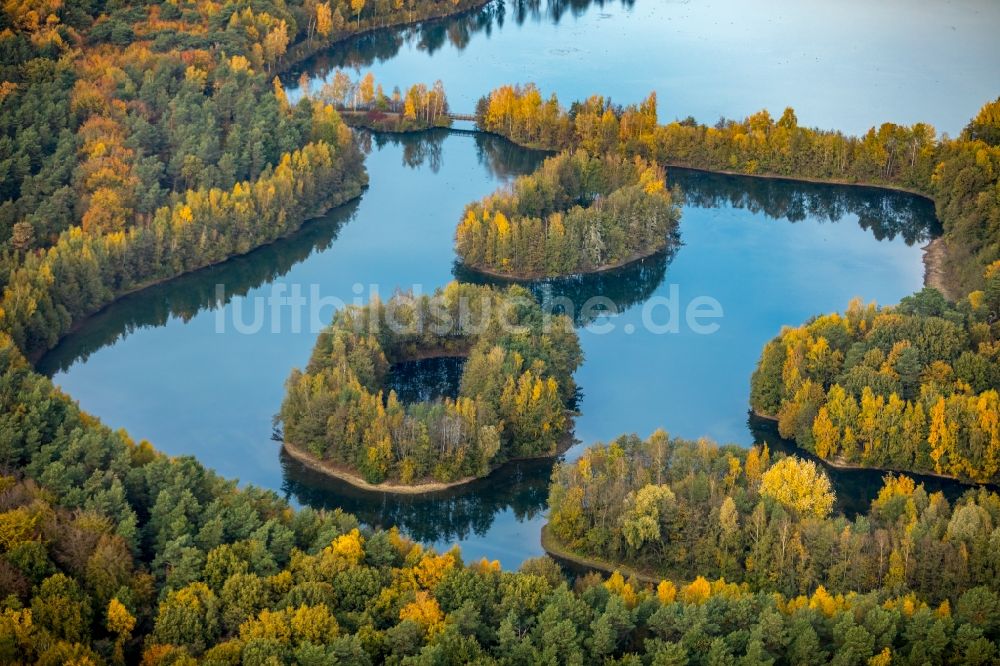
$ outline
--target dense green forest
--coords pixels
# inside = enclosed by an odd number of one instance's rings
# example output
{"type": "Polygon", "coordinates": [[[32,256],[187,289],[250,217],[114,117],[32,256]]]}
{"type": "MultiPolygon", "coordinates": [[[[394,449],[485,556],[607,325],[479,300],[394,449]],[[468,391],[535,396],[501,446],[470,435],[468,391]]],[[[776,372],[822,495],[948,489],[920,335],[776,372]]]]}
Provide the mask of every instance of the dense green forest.
{"type": "Polygon", "coordinates": [[[520,177],[509,187],[467,206],[456,232],[456,249],[460,258],[468,267],[518,277],[556,276],[590,272],[621,265],[676,246],[680,210],[667,186],[663,168],[640,157],[624,158],[612,155],[597,156],[578,150],[566,151],[545,160],[534,173],[520,177]]]}
{"type": "Polygon", "coordinates": [[[957,305],[950,304],[936,291],[930,288],[902,300],[898,306],[880,308],[855,301],[842,316],[836,313],[815,318],[799,328],[787,328],[764,349],[752,380],[751,404],[755,411],[778,419],[781,434],[819,456],[835,462],[939,474],[982,482],[996,482],[1000,477],[1000,323],[1000,263],[988,272],[986,291],[976,291],[957,305]]]}
{"type": "MultiPolygon", "coordinates": [[[[170,458],[99,423],[30,367],[25,357],[46,350],[83,318],[131,290],[224,260],[294,231],[306,218],[357,195],[366,183],[360,150],[330,100],[306,98],[290,105],[277,74],[341,38],[374,28],[462,11],[481,0],[263,0],[119,3],[6,1],[0,13],[0,571],[0,662],[52,664],[496,663],[508,664],[993,663],[1000,635],[996,545],[1000,499],[982,489],[954,504],[892,476],[869,514],[850,521],[830,513],[835,499],[812,464],[701,443],[625,439],[559,468],[552,487],[552,531],[581,554],[595,549],[669,578],[655,586],[590,574],[569,582],[550,559],[527,561],[520,572],[502,572],[497,562],[464,563],[458,550],[438,555],[393,531],[370,530],[340,511],[295,510],[275,494],[221,479],[189,457],[170,458]]],[[[934,397],[924,409],[930,460],[959,475],[996,474],[996,326],[1000,289],[994,260],[1000,258],[998,104],[988,105],[956,140],[936,140],[930,127],[885,125],[860,139],[800,128],[789,110],[775,123],[765,112],[742,122],[656,124],[655,99],[625,110],[597,97],[566,111],[529,89],[500,91],[479,105],[480,126],[527,144],[658,163],[897,185],[931,194],[945,227],[953,280],[971,295],[955,307],[926,292],[889,311],[858,308],[865,332],[841,324],[808,331],[804,364],[788,363],[807,378],[773,381],[774,358],[762,364],[767,406],[787,407],[796,434],[817,394],[843,379],[846,417],[853,386],[883,413],[934,397]]],[[[341,460],[373,480],[451,479],[480,474],[509,457],[553,453],[566,435],[580,348],[568,319],[544,320],[526,290],[489,291],[485,330],[459,336],[352,328],[384,316],[389,303],[343,312],[320,338],[306,374],[293,375],[282,414],[286,433],[321,456],[348,442],[341,460]],[[424,354],[467,354],[460,399],[407,406],[378,393],[390,364],[424,354]],[[496,307],[526,331],[499,328],[496,307]]],[[[368,80],[373,106],[435,124],[446,106],[443,90],[415,87],[395,100],[368,80]]],[[[397,299],[404,322],[440,315],[430,300],[397,299]]],[[[850,422],[828,410],[819,441],[844,443],[850,422]]],[[[447,315],[466,297],[483,296],[480,288],[452,284],[442,292],[447,315]]],[[[656,197],[657,211],[675,210],[664,188],[656,197]]]]}
{"type": "Polygon", "coordinates": [[[276,167],[267,169],[254,183],[239,183],[230,190],[190,190],[170,207],[161,207],[148,223],[111,233],[93,234],[80,227],[71,227],[47,250],[27,255],[21,265],[12,271],[1,302],[3,325],[21,348],[32,354],[52,347],[77,321],[93,313],[128,291],[227,259],[296,230],[303,222],[329,206],[360,194],[366,180],[351,133],[334,115],[329,124],[339,142],[319,141],[283,157],[276,167]]]}
{"type": "Polygon", "coordinates": [[[910,127],[886,123],[860,137],[799,126],[794,111],[788,107],[776,121],[765,109],[741,121],[722,119],[713,126],[698,124],[692,117],[660,125],[657,119],[657,101],[654,93],[639,105],[621,107],[598,95],[563,108],[554,95],[545,100],[536,86],[502,86],[481,99],[476,107],[479,128],[505,136],[522,145],[553,150],[579,147],[599,153],[610,151],[625,156],[637,155],[665,164],[749,174],[902,187],[933,198],[944,230],[946,279],[950,290],[958,296],[983,287],[982,271],[1000,256],[1000,99],[985,105],[958,138],[937,137],[934,128],[921,122],[910,127]]]}
{"type": "Polygon", "coordinates": [[[306,2],[145,3],[91,4],[74,1],[6,3],[0,16],[0,269],[0,285],[4,288],[0,325],[32,356],[50,347],[75,322],[127,290],[225,259],[296,229],[308,217],[357,195],[365,181],[360,155],[332,106],[307,98],[291,107],[275,74],[313,52],[358,31],[457,12],[482,2],[442,0],[306,2]]]}
{"type": "Polygon", "coordinates": [[[987,490],[970,490],[952,507],[941,493],[930,494],[906,476],[889,476],[869,511],[851,521],[833,510],[836,499],[822,467],[794,456],[773,459],[766,446],[749,449],[673,439],[660,430],[644,441],[633,435],[588,449],[577,461],[559,464],[554,472],[549,497],[551,534],[562,544],[577,553],[636,567],[657,577],[688,581],[699,575],[747,584],[753,589],[770,589],[788,596],[810,593],[821,586],[832,595],[885,590],[935,603],[952,598],[956,591],[982,585],[995,589],[1000,560],[994,543],[1000,508],[997,495],[987,490]]]}
{"type": "MultiPolygon", "coordinates": [[[[690,506],[688,529],[716,530],[715,522],[698,519],[704,506],[714,518],[718,496],[732,493],[739,534],[802,560],[804,543],[820,553],[819,542],[862,550],[866,568],[845,567],[844,577],[862,580],[889,561],[885,583],[902,573],[902,583],[872,592],[840,594],[819,586],[805,594],[775,592],[775,582],[760,576],[760,587],[685,576],[651,587],[617,576],[586,575],[570,584],[551,560],[530,560],[517,573],[500,571],[496,562],[464,563],[457,551],[436,555],[393,532],[361,530],[351,515],[292,508],[273,494],[223,481],[190,458],[168,458],[89,417],[28,366],[9,338],[0,337],[0,454],[9,470],[0,485],[0,659],[5,663],[76,664],[262,664],[285,663],[705,664],[740,663],[988,664],[995,659],[1000,638],[1000,602],[992,575],[986,587],[974,583],[994,562],[991,531],[1000,510],[996,496],[981,491],[954,507],[899,480],[887,487],[868,520],[805,518],[754,488],[747,478],[774,468],[758,453],[672,443],[672,460],[691,475],[653,466],[627,468],[624,455],[612,466],[634,475],[662,470],[678,505],[690,506]],[[910,533],[912,548],[892,557],[891,536],[910,533]],[[765,507],[746,516],[740,513],[753,496],[765,507]],[[935,558],[949,565],[929,572],[922,569],[935,558]],[[730,460],[744,461],[734,474],[730,460]]],[[[715,548],[735,557],[737,542],[720,541],[715,548]]],[[[663,512],[664,528],[678,524],[680,514],[663,512]]],[[[706,567],[718,567],[708,553],[706,567]]]]}
{"type": "Polygon", "coordinates": [[[305,372],[295,370],[289,378],[280,416],[285,441],[319,459],[347,467],[372,484],[389,480],[408,485],[430,480],[448,482],[486,475],[497,465],[515,458],[555,455],[570,437],[571,423],[566,410],[576,391],[572,376],[582,359],[576,332],[567,316],[547,316],[526,289],[511,287],[502,292],[489,287],[452,283],[430,296],[396,295],[391,300],[341,310],[317,341],[305,372]],[[467,356],[458,397],[402,405],[394,391],[384,391],[386,375],[392,364],[432,356],[467,356]]]}

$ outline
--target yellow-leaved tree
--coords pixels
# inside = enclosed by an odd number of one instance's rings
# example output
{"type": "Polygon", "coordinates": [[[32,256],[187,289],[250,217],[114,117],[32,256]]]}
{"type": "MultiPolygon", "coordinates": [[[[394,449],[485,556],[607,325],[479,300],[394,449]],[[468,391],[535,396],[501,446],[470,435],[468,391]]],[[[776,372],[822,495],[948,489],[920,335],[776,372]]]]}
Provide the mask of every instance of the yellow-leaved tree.
{"type": "Polygon", "coordinates": [[[115,638],[113,660],[114,664],[125,664],[124,645],[130,639],[137,620],[117,598],[112,598],[108,605],[106,626],[108,630],[115,638]]]}
{"type": "Polygon", "coordinates": [[[444,615],[436,599],[425,591],[417,591],[414,600],[401,608],[399,615],[400,620],[412,620],[428,633],[432,635],[441,629],[443,625],[444,615]]]}
{"type": "Polygon", "coordinates": [[[835,499],[828,476],[813,462],[794,457],[786,457],[775,464],[762,475],[761,494],[772,498],[803,517],[810,516],[824,519],[831,512],[835,499]]]}
{"type": "Polygon", "coordinates": [[[330,2],[316,4],[316,30],[321,36],[326,37],[331,33],[333,26],[333,15],[330,2]]]}

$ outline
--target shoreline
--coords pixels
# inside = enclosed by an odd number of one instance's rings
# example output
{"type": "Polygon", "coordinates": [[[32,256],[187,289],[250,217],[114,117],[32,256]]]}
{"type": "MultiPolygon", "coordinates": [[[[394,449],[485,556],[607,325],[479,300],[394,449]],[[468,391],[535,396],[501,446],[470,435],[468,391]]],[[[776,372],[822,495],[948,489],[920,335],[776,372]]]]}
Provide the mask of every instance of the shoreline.
{"type": "Polygon", "coordinates": [[[367,183],[348,196],[333,198],[302,219],[295,228],[269,241],[257,245],[243,253],[233,254],[219,260],[170,276],[148,281],[115,295],[113,299],[96,310],[73,322],[70,327],[52,346],[29,353],[24,353],[25,357],[33,367],[50,352],[57,348],[64,340],[80,330],[88,321],[104,312],[123,298],[169,282],[188,275],[223,264],[233,259],[248,256],[259,249],[272,245],[297,233],[310,222],[336,209],[360,198],[368,188],[367,183]]]}
{"type": "MultiPolygon", "coordinates": [[[[812,177],[763,173],[753,174],[730,170],[715,169],[691,166],[682,163],[666,162],[661,164],[668,169],[672,168],[705,173],[770,180],[781,180],[791,182],[798,182],[822,185],[830,185],[846,187],[857,187],[884,190],[912,195],[934,203],[933,197],[921,191],[897,185],[875,183],[863,181],[852,181],[840,179],[827,179],[812,177]]],[[[666,178],[669,185],[669,170],[666,178]]]]}
{"type": "Polygon", "coordinates": [[[414,495],[446,490],[466,484],[479,478],[474,476],[462,478],[452,482],[430,482],[410,485],[386,482],[371,484],[356,474],[338,465],[318,459],[314,455],[287,441],[282,441],[282,449],[289,455],[307,467],[317,472],[336,478],[362,490],[373,492],[414,495]]]}
{"type": "Polygon", "coordinates": [[[409,128],[401,128],[400,115],[396,113],[381,112],[385,119],[390,119],[389,125],[381,125],[371,122],[367,117],[370,111],[360,111],[338,110],[338,113],[345,124],[353,129],[361,129],[376,133],[404,135],[415,134],[437,129],[451,130],[452,124],[449,118],[448,124],[430,124],[425,126],[409,128]]]}
{"type": "MultiPolygon", "coordinates": [[[[910,470],[890,467],[873,466],[849,462],[842,459],[830,459],[821,457],[803,448],[793,439],[786,440],[793,446],[797,452],[801,452],[819,461],[824,465],[836,470],[847,471],[860,471],[881,472],[907,475],[913,477],[921,477],[932,478],[960,484],[970,488],[989,487],[996,487],[997,484],[989,482],[981,482],[929,471],[910,470]]],[[[778,418],[758,412],[751,408],[750,413],[756,418],[774,423],[778,423],[778,418]]]]}
{"type": "Polygon", "coordinates": [[[387,22],[380,25],[368,25],[363,29],[351,32],[327,42],[310,44],[309,40],[304,40],[291,45],[279,69],[274,72],[277,76],[287,74],[290,70],[322,52],[336,47],[349,40],[366,36],[384,30],[412,27],[427,22],[438,21],[455,17],[470,12],[477,11],[489,4],[494,0],[473,0],[468,6],[452,11],[447,11],[418,18],[404,18],[396,22],[387,22]],[[289,51],[295,51],[290,56],[289,51]]]}
{"type": "MultiPolygon", "coordinates": [[[[862,181],[777,174],[773,173],[748,173],[726,169],[717,169],[689,165],[681,162],[660,161],[660,165],[668,169],[667,182],[669,186],[669,169],[673,168],[705,173],[772,180],[777,180],[849,187],[859,187],[885,190],[913,195],[934,203],[933,197],[925,192],[899,185],[862,181]]],[[[498,132],[486,132],[505,138],[513,144],[526,149],[557,153],[561,151],[541,147],[537,145],[519,142],[498,132]]]]}
{"type": "Polygon", "coordinates": [[[538,282],[548,280],[568,279],[610,272],[626,267],[632,264],[675,249],[682,244],[678,241],[673,248],[669,243],[662,247],[646,253],[636,254],[620,262],[603,265],[592,270],[551,275],[545,274],[515,274],[503,273],[493,269],[461,262],[462,268],[487,276],[522,283],[538,282]]]}
{"type": "MultiPolygon", "coordinates": [[[[294,229],[270,241],[258,245],[243,253],[233,254],[221,259],[175,275],[145,282],[119,294],[98,309],[77,321],[73,322],[67,332],[59,337],[52,346],[23,354],[29,363],[33,366],[68,337],[79,330],[91,318],[101,313],[122,298],[201,270],[222,264],[232,259],[248,255],[260,248],[265,247],[295,234],[308,222],[321,216],[334,209],[360,197],[368,187],[367,182],[358,192],[348,197],[318,208],[316,212],[303,218],[302,222],[294,229]]],[[[476,0],[469,5],[455,11],[448,11],[419,18],[405,19],[401,21],[369,26],[362,30],[349,33],[323,44],[318,44],[314,47],[308,46],[306,40],[290,46],[298,52],[285,59],[274,73],[278,76],[285,74],[291,69],[323,51],[332,49],[347,41],[383,30],[409,27],[428,22],[448,19],[469,12],[480,10],[494,0],[476,0]]],[[[429,127],[422,130],[402,130],[395,132],[388,130],[373,130],[393,133],[407,133],[413,131],[422,131],[433,128],[429,127]]]]}
{"type": "MultiPolygon", "coordinates": [[[[33,366],[68,337],[77,332],[88,320],[104,311],[122,298],[168,282],[177,278],[195,273],[201,270],[222,264],[232,259],[249,255],[256,250],[293,235],[309,222],[340,206],[344,205],[360,197],[368,187],[367,182],[357,192],[346,198],[341,199],[320,207],[313,213],[303,218],[302,222],[294,229],[265,243],[258,245],[243,253],[233,254],[221,259],[178,274],[145,282],[119,294],[98,309],[77,321],[73,322],[65,334],[61,335],[52,346],[27,353],[22,352],[29,363],[33,366]]],[[[274,73],[280,76],[299,64],[325,50],[332,49],[347,41],[383,30],[410,27],[426,22],[443,20],[481,9],[494,0],[478,0],[456,11],[450,11],[423,17],[375,26],[369,26],[362,30],[348,34],[312,49],[304,49],[302,54],[297,53],[283,62],[281,67],[274,73]]],[[[403,134],[437,128],[437,125],[417,130],[393,130],[366,128],[374,131],[403,134]]],[[[304,46],[305,42],[292,45],[292,48],[304,46]]],[[[450,130],[450,125],[441,128],[450,130]]]]}
{"type": "MultiPolygon", "coordinates": [[[[663,164],[667,169],[667,181],[669,185],[669,172],[671,168],[704,173],[782,181],[872,189],[902,193],[921,198],[934,204],[935,202],[932,196],[924,192],[901,186],[876,183],[773,174],[750,174],[729,170],[717,170],[668,162],[663,164]]],[[[924,287],[932,287],[938,290],[950,301],[956,301],[947,285],[944,257],[946,251],[943,234],[931,238],[923,248],[924,287]]]]}
{"type": "Polygon", "coordinates": [[[282,450],[309,469],[344,482],[362,491],[403,495],[420,495],[454,489],[487,478],[505,466],[517,462],[555,458],[565,453],[576,441],[570,431],[554,453],[510,458],[490,469],[486,475],[465,477],[451,482],[434,481],[415,484],[405,484],[389,482],[371,484],[355,473],[342,466],[318,458],[309,452],[285,440],[281,440],[282,450]]]}
{"type": "Polygon", "coordinates": [[[943,236],[933,238],[922,248],[924,269],[924,286],[936,289],[943,294],[946,299],[953,302],[958,301],[953,296],[946,280],[946,271],[944,267],[947,251],[943,236]]]}
{"type": "Polygon", "coordinates": [[[623,564],[618,564],[595,557],[582,555],[573,551],[555,537],[551,532],[549,523],[547,521],[541,528],[540,542],[543,549],[547,555],[563,566],[571,569],[576,568],[581,568],[605,574],[619,573],[627,579],[632,578],[648,584],[656,585],[662,580],[666,579],[645,571],[623,564]]]}

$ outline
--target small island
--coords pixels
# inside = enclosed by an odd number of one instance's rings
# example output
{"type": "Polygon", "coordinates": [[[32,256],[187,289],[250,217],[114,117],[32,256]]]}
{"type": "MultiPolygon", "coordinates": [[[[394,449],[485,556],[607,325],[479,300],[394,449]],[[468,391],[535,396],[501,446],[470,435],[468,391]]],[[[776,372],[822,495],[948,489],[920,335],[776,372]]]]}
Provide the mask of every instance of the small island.
{"type": "Polygon", "coordinates": [[[562,152],[548,159],[532,174],[516,179],[512,185],[468,206],[456,231],[456,251],[466,267],[488,274],[524,280],[606,271],[675,247],[679,243],[677,230],[680,213],[675,194],[667,188],[664,168],[639,157],[629,158],[612,155],[595,155],[583,150],[562,152]]]}
{"type": "Polygon", "coordinates": [[[567,410],[577,392],[572,375],[582,360],[577,335],[567,316],[545,314],[527,290],[516,285],[503,290],[454,282],[426,297],[403,292],[388,300],[342,309],[317,341],[306,371],[294,370],[287,382],[287,391],[279,416],[286,452],[311,467],[364,489],[392,492],[424,492],[461,484],[486,475],[506,461],[558,455],[571,440],[571,418],[567,410]],[[466,357],[458,396],[403,405],[393,391],[385,391],[386,376],[394,364],[433,357],[466,357]]]}
{"type": "MultiPolygon", "coordinates": [[[[371,71],[356,81],[341,70],[337,70],[328,82],[323,85],[315,95],[320,102],[333,106],[345,123],[352,127],[367,129],[378,132],[399,133],[417,132],[435,128],[446,128],[452,125],[446,93],[442,82],[438,80],[431,86],[421,83],[413,84],[403,92],[397,85],[388,93],[382,84],[377,82],[371,71]]],[[[309,95],[308,82],[301,82],[300,87],[309,95]]]]}
{"type": "Polygon", "coordinates": [[[963,130],[955,113],[1000,88],[1000,3],[666,3],[575,0],[143,0],[5,2],[0,12],[0,665],[979,666],[1000,663],[1000,99],[988,102],[963,130]],[[457,238],[473,280],[493,283],[583,271],[527,289],[452,285],[339,311],[303,371],[293,373],[279,419],[286,450],[305,464],[284,469],[259,441],[306,306],[311,319],[348,282],[406,284],[440,276],[463,205],[540,164],[539,154],[504,145],[507,140],[555,155],[533,175],[470,209],[457,238]],[[678,273],[699,285],[718,285],[729,319],[715,339],[675,336],[653,312],[676,243],[677,203],[794,223],[797,229],[726,227],[725,213],[678,273]],[[439,72],[464,106],[480,85],[537,70],[555,88],[577,90],[584,79],[636,102],[645,85],[667,90],[694,111],[740,111],[757,99],[784,95],[809,105],[804,118],[856,124],[889,107],[943,124],[876,124],[860,135],[800,125],[792,108],[709,123],[657,111],[656,96],[623,106],[597,95],[563,106],[533,86],[500,86],[475,107],[451,113],[439,72]],[[749,357],[794,313],[831,312],[830,298],[850,289],[894,299],[917,283],[918,252],[869,242],[927,240],[925,290],[888,308],[858,303],[785,330],[765,348],[752,384],[752,406],[786,436],[836,466],[879,470],[829,475],[815,458],[742,421],[749,357]],[[561,459],[509,466],[459,492],[437,491],[485,475],[511,459],[553,456],[571,441],[581,347],[569,318],[597,360],[582,382],[591,419],[575,423],[582,440],[647,426],[649,419],[694,434],[731,432],[741,444],[626,434],[561,459]],[[643,315],[643,346],[589,323],[625,309],[643,315]],[[849,184],[910,191],[926,200],[842,188],[792,187],[762,178],[849,184]],[[360,69],[428,81],[398,90],[360,69]],[[912,470],[987,484],[964,485],[880,470],[912,470]],[[475,119],[478,132],[427,129],[475,119]],[[718,280],[702,280],[739,264],[724,290],[718,280]],[[684,176],[684,168],[754,177],[684,176]],[[305,465],[345,483],[318,484],[305,465]]]}

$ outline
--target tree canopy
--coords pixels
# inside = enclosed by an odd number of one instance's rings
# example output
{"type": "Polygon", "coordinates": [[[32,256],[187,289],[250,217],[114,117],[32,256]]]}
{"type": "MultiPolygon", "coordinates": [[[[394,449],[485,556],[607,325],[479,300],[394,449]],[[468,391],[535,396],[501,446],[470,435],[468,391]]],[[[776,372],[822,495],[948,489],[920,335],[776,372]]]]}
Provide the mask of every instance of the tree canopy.
{"type": "Polygon", "coordinates": [[[715,125],[700,124],[691,117],[662,124],[658,122],[656,93],[637,105],[621,106],[604,97],[594,96],[564,108],[554,95],[545,99],[535,85],[502,86],[482,98],[477,105],[477,124],[481,129],[500,134],[524,146],[556,150],[580,147],[599,154],[610,152],[623,156],[638,155],[666,166],[681,166],[737,173],[900,187],[933,198],[944,232],[946,285],[956,298],[983,286],[983,269],[1000,258],[1000,148],[997,144],[997,102],[988,102],[959,138],[938,137],[933,127],[923,122],[908,126],[886,122],[860,136],[799,126],[794,110],[788,107],[777,119],[764,109],[740,121],[721,118],[715,125]]]}
{"type": "Polygon", "coordinates": [[[985,489],[969,491],[952,506],[941,493],[930,494],[907,476],[887,475],[868,512],[850,520],[837,510],[829,479],[818,464],[796,457],[774,457],[765,445],[749,449],[671,438],[660,430],[644,440],[632,435],[588,448],[576,461],[560,463],[553,473],[549,496],[549,530],[557,545],[604,567],[624,566],[648,578],[692,581],[701,576],[748,585],[751,590],[771,589],[790,596],[813,593],[820,589],[833,594],[864,593],[882,589],[939,604],[966,585],[996,587],[997,556],[992,552],[998,495],[985,489]]]}
{"type": "Polygon", "coordinates": [[[974,292],[956,306],[949,303],[931,287],[902,300],[898,306],[880,308],[854,301],[844,314],[823,315],[798,328],[787,328],[764,348],[751,383],[751,405],[757,412],[778,418],[780,433],[819,457],[842,463],[937,474],[983,482],[1000,480],[1000,397],[1000,358],[997,354],[1000,271],[991,271],[986,290],[974,292]]]}
{"type": "Polygon", "coordinates": [[[666,188],[664,169],[639,157],[630,159],[610,155],[598,156],[579,151],[566,151],[547,159],[533,174],[516,179],[512,185],[468,206],[456,231],[456,249],[463,262],[471,268],[518,277],[558,276],[596,271],[621,265],[676,246],[680,211],[674,200],[677,195],[666,188]]]}
{"type": "MultiPolygon", "coordinates": [[[[0,335],[0,456],[13,475],[0,476],[0,659],[6,663],[175,664],[454,663],[519,664],[554,663],[798,663],[990,663],[996,659],[1000,630],[994,539],[1000,503],[989,491],[971,492],[954,506],[903,478],[889,480],[868,516],[852,521],[796,516],[752,491],[770,465],[765,451],[675,443],[657,434],[644,445],[620,442],[627,457],[607,458],[600,448],[561,469],[553,493],[570,469],[586,472],[591,484],[585,518],[618,530],[614,508],[621,508],[636,552],[663,551],[680,573],[644,582],[631,576],[587,574],[570,581],[551,559],[528,560],[518,572],[501,571],[497,562],[466,562],[457,550],[437,554],[395,532],[364,528],[344,513],[292,508],[273,493],[223,480],[189,457],[170,458],[98,423],[29,367],[8,337],[0,335]],[[616,483],[601,482],[608,470],[637,475],[634,500],[618,505],[616,483]],[[748,552],[746,575],[739,581],[739,557],[748,552]]],[[[554,515],[564,516],[567,504],[554,503],[554,515]]]]}
{"type": "Polygon", "coordinates": [[[319,335],[307,369],[291,374],[280,414],[284,440],[318,458],[348,467],[373,484],[389,480],[407,484],[430,480],[449,482],[486,474],[502,462],[515,458],[555,455],[567,442],[572,426],[566,410],[576,391],[572,374],[583,360],[576,333],[568,317],[546,315],[527,290],[516,286],[501,290],[453,282],[429,296],[398,294],[385,303],[379,301],[338,311],[331,326],[319,335]],[[386,374],[392,364],[432,356],[466,356],[458,397],[402,405],[394,391],[384,391],[386,374]]]}
{"type": "Polygon", "coordinates": [[[416,131],[436,127],[447,127],[451,125],[448,102],[443,84],[439,79],[430,87],[421,83],[412,85],[404,92],[397,87],[387,94],[381,83],[377,83],[371,71],[355,82],[342,70],[337,70],[318,92],[317,97],[324,103],[331,104],[340,111],[348,123],[379,131],[401,132],[416,131]]]}

